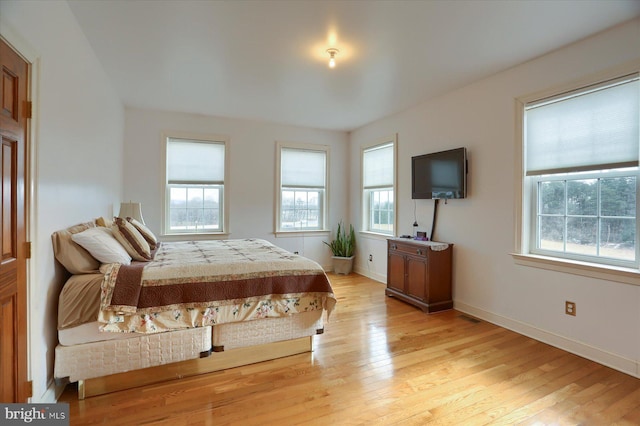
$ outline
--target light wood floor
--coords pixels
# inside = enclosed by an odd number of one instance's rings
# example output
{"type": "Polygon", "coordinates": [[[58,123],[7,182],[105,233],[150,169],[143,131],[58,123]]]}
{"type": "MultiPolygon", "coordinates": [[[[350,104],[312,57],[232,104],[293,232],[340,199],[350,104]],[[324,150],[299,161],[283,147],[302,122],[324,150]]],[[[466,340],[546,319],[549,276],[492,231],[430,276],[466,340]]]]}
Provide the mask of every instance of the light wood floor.
{"type": "Polygon", "coordinates": [[[373,424],[444,425],[523,424],[640,425],[640,380],[483,321],[477,322],[455,310],[428,315],[411,306],[384,295],[384,285],[358,275],[330,276],[339,303],[323,334],[315,337],[315,352],[213,373],[77,401],[77,389],[68,386],[60,402],[70,402],[71,425],[102,423],[117,425],[163,424],[168,425],[281,425],[304,424],[331,425],[373,424]]]}

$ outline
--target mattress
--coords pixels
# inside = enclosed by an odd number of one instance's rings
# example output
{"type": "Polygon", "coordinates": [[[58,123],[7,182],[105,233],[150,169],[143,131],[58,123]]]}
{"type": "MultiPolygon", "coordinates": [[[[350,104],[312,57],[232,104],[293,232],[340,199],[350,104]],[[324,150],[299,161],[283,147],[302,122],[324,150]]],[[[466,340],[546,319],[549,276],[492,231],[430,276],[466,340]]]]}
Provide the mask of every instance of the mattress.
{"type": "Polygon", "coordinates": [[[116,333],[100,333],[100,335],[114,335],[116,340],[105,340],[68,346],[58,345],[56,349],[54,376],[57,379],[68,377],[71,382],[105,376],[118,373],[198,358],[213,347],[214,351],[224,351],[311,336],[323,332],[324,316],[322,311],[312,311],[284,317],[263,319],[152,334],[116,333]]]}
{"type": "Polygon", "coordinates": [[[118,373],[193,359],[199,358],[201,353],[210,351],[212,333],[210,326],[162,333],[140,335],[136,337],[87,343],[70,346],[57,345],[55,352],[54,379],[68,378],[70,382],[105,376],[118,373]]]}
{"type": "Polygon", "coordinates": [[[144,335],[143,333],[121,333],[101,332],[99,328],[101,324],[96,321],[88,323],[82,324],[74,327],[58,330],[58,339],[61,346],[69,346],[87,343],[110,340],[126,339],[135,338],[144,335]]]}
{"type": "MultiPolygon", "coordinates": [[[[213,345],[215,350],[230,349],[299,338],[309,336],[323,332],[324,324],[323,311],[310,311],[287,317],[271,318],[267,320],[258,320],[245,322],[231,323],[212,326],[213,334],[213,345]]],[[[61,346],[70,346],[102,341],[137,338],[147,334],[141,333],[121,333],[99,332],[100,323],[96,321],[58,331],[59,342],[61,346]]]]}
{"type": "Polygon", "coordinates": [[[284,317],[272,318],[250,321],[222,324],[213,326],[213,348],[214,352],[287,340],[310,336],[323,332],[323,311],[311,311],[284,317]]]}

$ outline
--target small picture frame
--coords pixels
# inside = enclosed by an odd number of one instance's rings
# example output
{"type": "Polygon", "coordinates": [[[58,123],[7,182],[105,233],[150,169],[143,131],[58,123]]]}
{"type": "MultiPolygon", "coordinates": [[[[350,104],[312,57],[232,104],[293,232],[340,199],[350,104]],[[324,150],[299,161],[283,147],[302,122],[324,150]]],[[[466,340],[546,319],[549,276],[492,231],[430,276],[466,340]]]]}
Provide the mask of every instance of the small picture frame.
{"type": "Polygon", "coordinates": [[[417,230],[415,239],[417,240],[424,241],[428,241],[428,239],[426,234],[427,233],[422,231],[418,231],[417,230]]]}

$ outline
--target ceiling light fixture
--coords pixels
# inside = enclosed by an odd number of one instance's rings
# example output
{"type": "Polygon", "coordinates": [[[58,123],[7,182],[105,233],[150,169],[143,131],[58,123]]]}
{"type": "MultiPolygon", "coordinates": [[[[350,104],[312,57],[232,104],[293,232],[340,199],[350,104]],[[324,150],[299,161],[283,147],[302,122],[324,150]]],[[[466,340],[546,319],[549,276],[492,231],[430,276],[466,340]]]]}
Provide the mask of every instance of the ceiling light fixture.
{"type": "Polygon", "coordinates": [[[328,50],[327,48],[327,53],[329,53],[330,57],[329,62],[329,66],[330,68],[334,68],[335,66],[335,56],[339,51],[338,49],[334,48],[329,48],[328,50]]]}

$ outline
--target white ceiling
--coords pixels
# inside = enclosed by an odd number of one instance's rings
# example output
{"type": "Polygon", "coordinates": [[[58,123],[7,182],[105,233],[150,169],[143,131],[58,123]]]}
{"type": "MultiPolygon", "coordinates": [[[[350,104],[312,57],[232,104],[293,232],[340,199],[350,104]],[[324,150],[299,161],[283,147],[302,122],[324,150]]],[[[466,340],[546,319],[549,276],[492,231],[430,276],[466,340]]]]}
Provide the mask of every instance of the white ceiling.
{"type": "Polygon", "coordinates": [[[430,98],[528,60],[640,15],[640,0],[552,0],[354,1],[294,0],[288,1],[118,1],[69,0],[70,7],[126,106],[241,118],[327,129],[351,130],[380,118],[408,108],[430,98]],[[329,46],[339,48],[334,70],[327,67],[329,46]]]}

